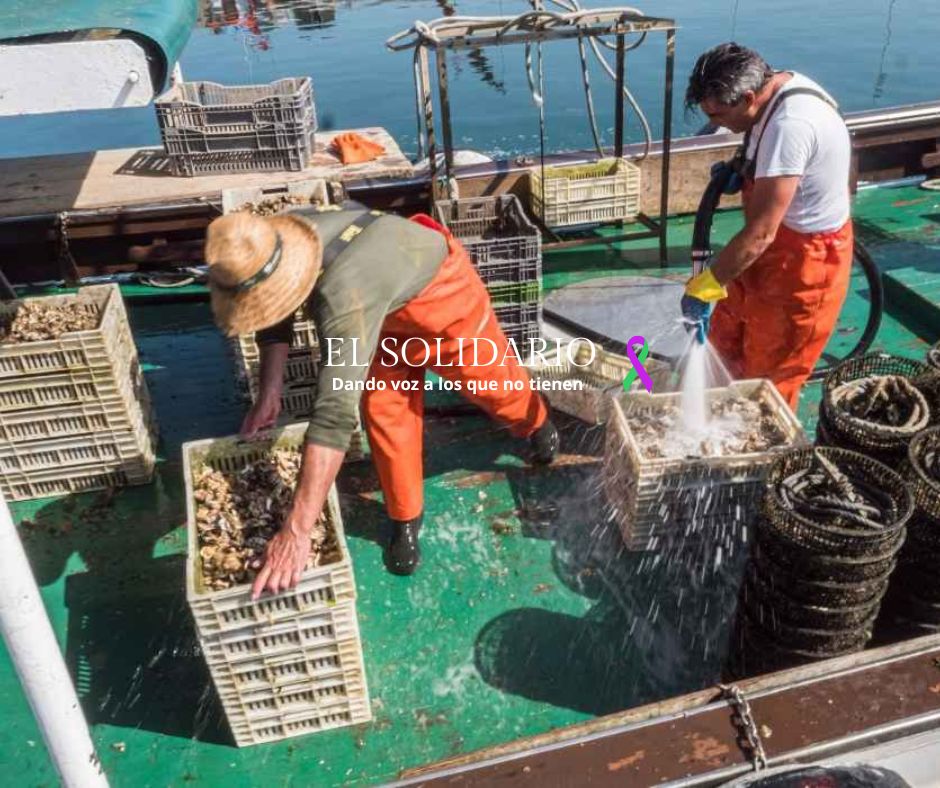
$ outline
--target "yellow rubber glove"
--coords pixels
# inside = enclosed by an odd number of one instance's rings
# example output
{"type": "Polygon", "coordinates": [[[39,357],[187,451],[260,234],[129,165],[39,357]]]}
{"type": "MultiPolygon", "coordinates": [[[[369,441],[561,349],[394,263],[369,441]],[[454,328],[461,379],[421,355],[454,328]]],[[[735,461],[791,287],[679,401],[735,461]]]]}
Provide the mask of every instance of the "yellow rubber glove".
{"type": "Polygon", "coordinates": [[[718,301],[728,296],[727,290],[719,283],[710,269],[707,268],[699,274],[688,281],[685,288],[685,294],[701,301],[709,303],[718,301]]]}

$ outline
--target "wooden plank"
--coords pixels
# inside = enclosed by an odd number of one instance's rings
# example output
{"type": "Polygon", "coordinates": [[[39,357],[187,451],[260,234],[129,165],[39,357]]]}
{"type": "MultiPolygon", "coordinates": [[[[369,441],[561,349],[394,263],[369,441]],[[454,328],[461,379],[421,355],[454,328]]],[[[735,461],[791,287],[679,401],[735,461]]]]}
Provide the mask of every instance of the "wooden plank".
{"type": "Polygon", "coordinates": [[[413,175],[413,167],[390,134],[382,127],[355,130],[362,136],[383,146],[386,153],[376,161],[344,166],[330,149],[333,138],[344,131],[317,132],[316,151],[308,168],[298,172],[270,172],[199,176],[190,178],[170,176],[162,148],[118,149],[97,152],[0,160],[0,217],[47,215],[71,210],[121,206],[188,199],[219,200],[221,189],[283,183],[314,177],[337,181],[395,178],[406,178],[413,175]]]}

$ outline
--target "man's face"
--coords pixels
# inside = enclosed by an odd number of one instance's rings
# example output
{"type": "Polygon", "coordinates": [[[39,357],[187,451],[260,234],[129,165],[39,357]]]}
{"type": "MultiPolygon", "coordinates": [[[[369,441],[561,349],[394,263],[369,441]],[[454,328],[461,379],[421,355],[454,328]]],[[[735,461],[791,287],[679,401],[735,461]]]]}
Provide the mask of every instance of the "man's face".
{"type": "Polygon", "coordinates": [[[754,91],[747,91],[737,103],[732,105],[723,104],[711,98],[705,98],[700,104],[701,111],[707,116],[713,125],[724,127],[736,133],[743,133],[754,125],[757,115],[757,110],[754,91]]]}

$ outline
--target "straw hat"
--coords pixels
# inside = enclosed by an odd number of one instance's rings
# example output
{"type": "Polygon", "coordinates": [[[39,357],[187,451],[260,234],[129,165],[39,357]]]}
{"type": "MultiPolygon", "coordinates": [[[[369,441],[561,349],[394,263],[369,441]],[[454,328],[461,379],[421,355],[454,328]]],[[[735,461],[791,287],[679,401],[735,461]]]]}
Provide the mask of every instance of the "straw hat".
{"type": "Polygon", "coordinates": [[[209,266],[209,279],[212,308],[217,325],[228,336],[250,333],[269,327],[286,318],[301,306],[312,290],[321,268],[322,248],[319,236],[311,224],[298,217],[283,215],[262,218],[245,212],[237,212],[215,219],[208,228],[204,255],[209,266]]]}

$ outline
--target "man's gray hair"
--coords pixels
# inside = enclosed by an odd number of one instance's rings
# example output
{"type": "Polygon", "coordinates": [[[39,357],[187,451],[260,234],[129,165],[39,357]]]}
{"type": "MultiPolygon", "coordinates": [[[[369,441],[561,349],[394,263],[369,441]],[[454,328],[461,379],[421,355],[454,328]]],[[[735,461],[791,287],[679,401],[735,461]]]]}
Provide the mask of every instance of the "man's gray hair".
{"type": "Polygon", "coordinates": [[[707,98],[726,106],[736,105],[747,91],[757,92],[774,76],[774,71],[758,53],[730,41],[712,48],[699,57],[690,76],[685,98],[686,108],[691,109],[707,98]]]}

